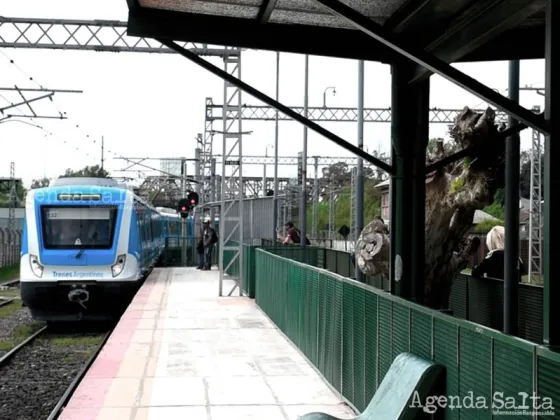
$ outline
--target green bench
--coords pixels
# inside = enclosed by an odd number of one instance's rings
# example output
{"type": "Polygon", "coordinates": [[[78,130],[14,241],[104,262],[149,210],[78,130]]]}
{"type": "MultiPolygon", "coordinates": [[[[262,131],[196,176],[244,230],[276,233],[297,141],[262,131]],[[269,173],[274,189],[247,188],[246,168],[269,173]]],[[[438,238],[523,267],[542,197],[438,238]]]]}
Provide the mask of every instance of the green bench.
{"type": "MultiPolygon", "coordinates": [[[[407,420],[414,419],[421,409],[418,399],[414,398],[416,391],[422,406],[427,397],[431,395],[438,395],[443,391],[439,388],[437,393],[433,394],[439,378],[443,378],[444,367],[409,353],[400,353],[395,359],[365,411],[353,420],[407,420]]],[[[316,412],[318,413],[309,413],[299,417],[299,420],[342,420],[329,414],[316,412]]]]}

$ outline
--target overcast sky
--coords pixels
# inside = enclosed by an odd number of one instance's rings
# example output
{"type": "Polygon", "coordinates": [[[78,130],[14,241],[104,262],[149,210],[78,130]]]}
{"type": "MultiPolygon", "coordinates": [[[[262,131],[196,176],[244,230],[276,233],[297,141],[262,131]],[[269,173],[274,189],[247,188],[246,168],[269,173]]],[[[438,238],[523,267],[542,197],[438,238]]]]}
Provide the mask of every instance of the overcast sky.
{"type": "MultiPolygon", "coordinates": [[[[59,176],[66,168],[76,169],[100,162],[100,137],[105,137],[106,167],[115,175],[124,175],[116,171],[127,166],[114,156],[194,157],[195,137],[204,130],[205,97],[212,97],[215,103],[223,104],[223,81],[180,56],[134,53],[107,53],[103,52],[1,49],[0,54],[0,87],[38,87],[37,83],[46,88],[83,90],[82,94],[56,94],[53,102],[43,101],[33,104],[38,115],[57,115],[59,111],[67,112],[68,120],[36,120],[50,135],[35,127],[15,122],[0,123],[0,139],[3,151],[0,155],[0,176],[9,176],[10,161],[15,161],[16,173],[28,185],[34,178],[59,176]]],[[[0,0],[0,15],[10,17],[77,19],[127,20],[126,0],[0,0]]],[[[357,61],[311,56],[310,62],[309,106],[322,106],[324,88],[336,86],[337,95],[327,95],[327,106],[344,106],[353,107],[357,105],[357,61]]],[[[275,74],[276,56],[274,52],[246,51],[242,53],[242,79],[271,96],[275,95],[275,74]]],[[[304,55],[281,54],[280,101],[290,106],[303,106],[304,88],[304,55]]],[[[484,102],[439,77],[432,76],[430,106],[441,108],[484,107],[484,102]]],[[[365,107],[390,107],[390,75],[388,66],[375,63],[366,63],[365,107]]],[[[456,67],[491,87],[507,95],[507,62],[461,64],[456,67]]],[[[268,145],[274,142],[274,123],[246,121],[242,129],[254,132],[244,138],[243,148],[246,155],[264,155],[268,145]]],[[[296,122],[281,122],[279,155],[296,156],[302,149],[303,127],[296,122]]],[[[389,123],[367,123],[365,127],[365,144],[368,149],[388,152],[390,129],[389,123]]],[[[308,156],[349,156],[348,152],[310,131],[308,156]]],[[[544,82],[544,61],[524,61],[521,66],[521,84],[542,86],[544,82]]],[[[320,123],[350,142],[356,142],[357,132],[356,123],[320,123]]],[[[543,105],[542,97],[532,92],[521,92],[521,101],[523,106],[543,105]]],[[[21,100],[15,92],[0,92],[0,107],[21,100]]],[[[446,124],[431,124],[431,137],[446,135],[446,124]]],[[[262,166],[245,165],[244,174],[255,177],[262,174],[262,166]]],[[[280,176],[296,176],[296,168],[281,167],[280,176]]],[[[526,131],[522,136],[523,148],[530,148],[530,132],[526,131]]],[[[243,103],[260,104],[257,100],[244,93],[243,103]]],[[[221,138],[216,136],[215,153],[221,153],[221,138]]],[[[30,113],[23,105],[12,113],[30,113]]],[[[209,58],[216,65],[222,64],[218,58],[209,58]]],[[[0,36],[8,29],[0,26],[0,36]]],[[[218,122],[216,130],[223,129],[218,122]]]]}

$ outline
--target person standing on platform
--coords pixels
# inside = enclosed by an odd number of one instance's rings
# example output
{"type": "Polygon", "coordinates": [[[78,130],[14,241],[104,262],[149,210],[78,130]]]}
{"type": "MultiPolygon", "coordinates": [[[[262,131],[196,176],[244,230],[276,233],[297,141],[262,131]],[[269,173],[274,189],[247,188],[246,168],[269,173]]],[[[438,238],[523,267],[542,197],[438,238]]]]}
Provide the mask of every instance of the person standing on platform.
{"type": "Polygon", "coordinates": [[[205,228],[201,227],[199,233],[196,249],[197,255],[197,266],[196,268],[201,270],[203,269],[205,264],[204,255],[204,229],[205,228]]]}
{"type": "Polygon", "coordinates": [[[202,239],[203,237],[204,257],[204,265],[202,270],[210,270],[212,262],[212,253],[214,245],[217,241],[217,235],[214,229],[210,225],[210,217],[205,217],[203,225],[203,232],[202,239]]]}

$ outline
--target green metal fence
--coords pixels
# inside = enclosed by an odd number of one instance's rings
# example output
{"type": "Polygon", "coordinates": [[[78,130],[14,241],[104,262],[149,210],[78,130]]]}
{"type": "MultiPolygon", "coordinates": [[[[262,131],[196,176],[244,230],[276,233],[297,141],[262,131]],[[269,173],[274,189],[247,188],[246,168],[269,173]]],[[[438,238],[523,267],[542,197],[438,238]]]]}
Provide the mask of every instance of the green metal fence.
{"type": "MultiPolygon", "coordinates": [[[[255,297],[255,247],[247,244],[243,244],[243,270],[244,274],[243,279],[243,292],[251,298],[255,297]]],[[[239,259],[237,258],[226,271],[227,274],[236,279],[239,279],[239,259]]],[[[232,260],[235,251],[226,250],[224,253],[224,267],[228,266],[232,260]]],[[[230,241],[226,246],[236,246],[238,242],[230,241]]]]}
{"type": "MultiPolygon", "coordinates": [[[[270,318],[300,349],[334,387],[359,410],[363,411],[398,353],[408,351],[446,366],[446,394],[458,398],[460,403],[468,403],[468,396],[485,398],[486,407],[476,409],[455,405],[444,409],[445,419],[490,419],[502,416],[492,413],[493,395],[499,398],[514,397],[518,407],[522,405],[521,392],[541,397],[540,404],[546,402],[543,398],[551,398],[556,410],[554,415],[544,416],[549,419],[560,418],[560,355],[532,343],[507,336],[499,332],[428,309],[328,271],[291,260],[263,249],[257,249],[255,257],[256,289],[256,303],[270,318]]],[[[533,419],[534,415],[519,413],[507,418],[533,419]]]]}
{"type": "MultiPolygon", "coordinates": [[[[316,247],[307,247],[304,249],[298,246],[271,245],[264,248],[269,252],[300,262],[315,266],[322,263],[321,259],[323,256],[323,249],[316,247]]],[[[243,244],[243,290],[245,294],[251,298],[255,298],[255,280],[256,276],[255,263],[255,251],[262,245],[255,245],[243,244]]],[[[226,271],[227,275],[239,280],[239,261],[237,258],[226,271]]],[[[228,266],[232,260],[235,251],[226,250],[224,253],[224,267],[228,266]]],[[[226,246],[237,246],[238,242],[234,241],[230,241],[226,246]]],[[[270,243],[263,240],[260,243],[270,243]]]]}
{"type": "MultiPolygon", "coordinates": [[[[453,283],[450,298],[449,307],[453,312],[453,316],[471,321],[475,323],[501,331],[503,327],[503,280],[499,280],[486,278],[478,279],[465,274],[459,274],[453,283]]],[[[519,283],[519,304],[518,313],[519,337],[537,343],[542,343],[543,319],[542,307],[543,303],[543,287],[519,283]]],[[[320,262],[310,265],[327,269],[332,272],[348,278],[355,278],[355,269],[350,260],[350,254],[344,251],[320,248],[324,254],[318,261],[325,261],[322,266],[320,262]]],[[[388,276],[364,276],[364,282],[369,285],[390,292],[390,284],[388,276]]],[[[285,255],[289,258],[298,261],[302,260],[285,255]]],[[[297,247],[291,252],[295,253],[295,249],[303,249],[297,247]]]]}

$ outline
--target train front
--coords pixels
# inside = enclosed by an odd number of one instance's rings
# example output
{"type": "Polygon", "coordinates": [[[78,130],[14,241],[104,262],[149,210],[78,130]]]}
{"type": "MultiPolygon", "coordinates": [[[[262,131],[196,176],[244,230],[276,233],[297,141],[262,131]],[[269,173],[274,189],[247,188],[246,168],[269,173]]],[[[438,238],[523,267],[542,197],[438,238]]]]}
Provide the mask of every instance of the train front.
{"type": "Polygon", "coordinates": [[[65,186],[31,190],[27,195],[20,267],[21,295],[24,302],[29,308],[34,319],[49,321],[105,320],[119,316],[129,303],[138,286],[138,265],[136,256],[129,253],[129,239],[133,204],[132,193],[124,189],[89,186],[65,186]]]}

